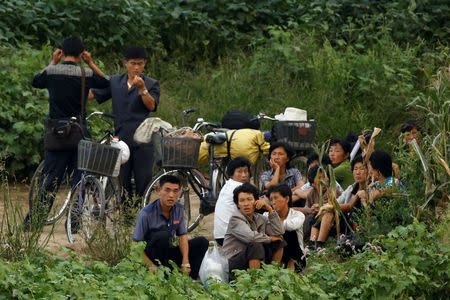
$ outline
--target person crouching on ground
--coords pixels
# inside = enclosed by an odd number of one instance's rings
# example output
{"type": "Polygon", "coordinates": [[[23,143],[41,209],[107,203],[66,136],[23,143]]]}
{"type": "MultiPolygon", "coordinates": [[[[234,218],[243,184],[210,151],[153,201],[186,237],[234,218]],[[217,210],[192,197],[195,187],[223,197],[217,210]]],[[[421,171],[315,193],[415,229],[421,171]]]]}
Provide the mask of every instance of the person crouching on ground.
{"type": "Polygon", "coordinates": [[[237,269],[244,270],[251,268],[261,268],[261,262],[269,263],[273,261],[280,263],[283,255],[283,248],[287,245],[282,236],[284,233],[283,225],[276,211],[267,203],[262,207],[268,211],[268,218],[255,212],[255,205],[258,198],[258,189],[250,183],[246,183],[236,188],[233,193],[233,199],[239,211],[233,215],[230,219],[223,245],[223,251],[229,262],[229,271],[237,269]]]}
{"type": "Polygon", "coordinates": [[[222,247],[224,238],[231,216],[238,211],[233,200],[233,192],[235,188],[250,180],[250,163],[246,158],[238,157],[230,161],[227,167],[227,174],[230,178],[221,189],[215,208],[214,219],[214,237],[217,243],[222,247]]]}
{"type": "MultiPolygon", "coordinates": [[[[305,220],[305,215],[301,212],[290,208],[292,205],[292,191],[286,184],[281,184],[269,188],[268,194],[272,207],[278,214],[283,224],[285,232],[283,238],[287,244],[283,251],[282,262],[288,269],[300,271],[306,266],[306,259],[303,240],[303,224],[305,220]]],[[[269,213],[265,213],[266,217],[269,213]]]]}
{"type": "Polygon", "coordinates": [[[208,248],[209,243],[207,239],[201,236],[188,240],[186,223],[183,206],[178,201],[181,191],[181,181],[178,177],[170,175],[166,175],[161,177],[159,182],[160,186],[159,194],[160,198],[144,207],[140,212],[138,216],[133,236],[133,241],[146,241],[146,246],[144,253],[144,260],[148,258],[155,264],[170,267],[169,261],[173,261],[180,267],[182,272],[187,273],[194,279],[197,279],[200,266],[203,258],[208,248]],[[179,240],[179,246],[174,246],[172,242],[174,241],[176,234],[179,240]]]}

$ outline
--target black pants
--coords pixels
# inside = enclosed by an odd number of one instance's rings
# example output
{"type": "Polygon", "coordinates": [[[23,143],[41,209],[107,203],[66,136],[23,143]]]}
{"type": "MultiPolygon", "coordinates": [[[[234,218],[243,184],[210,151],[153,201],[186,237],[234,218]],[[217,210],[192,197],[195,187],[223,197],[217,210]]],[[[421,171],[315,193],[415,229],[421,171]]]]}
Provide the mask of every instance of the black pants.
{"type": "Polygon", "coordinates": [[[237,269],[241,270],[245,270],[249,268],[249,261],[255,259],[263,261],[266,263],[271,263],[273,254],[277,250],[286,246],[286,242],[283,240],[281,241],[277,241],[266,244],[254,242],[249,243],[244,251],[238,253],[231,257],[228,261],[230,274],[233,273],[230,271],[237,269]]]}
{"type": "Polygon", "coordinates": [[[303,269],[306,265],[306,258],[299,244],[297,234],[295,231],[286,231],[283,235],[283,239],[287,242],[287,246],[285,247],[283,252],[282,263],[286,265],[291,259],[295,261],[298,269],[303,269]]]}
{"type": "MultiPolygon", "coordinates": [[[[136,190],[135,194],[140,197],[144,195],[146,187],[152,178],[153,160],[153,148],[152,144],[143,144],[145,145],[130,146],[130,157],[128,161],[121,166],[120,178],[128,200],[131,201],[133,198],[134,192],[133,194],[132,180],[134,174],[134,176],[136,190]]],[[[137,205],[137,203],[129,203],[133,206],[137,205]]]]}
{"type": "MultiPolygon", "coordinates": [[[[147,255],[155,264],[170,267],[169,261],[173,261],[176,265],[181,266],[182,260],[182,255],[180,249],[171,245],[170,241],[171,237],[169,232],[165,231],[159,231],[152,234],[151,240],[147,242],[145,252],[147,255]]],[[[205,254],[208,249],[209,243],[207,239],[203,237],[197,237],[189,240],[189,262],[191,266],[191,271],[190,275],[193,279],[197,279],[200,266],[205,254]]]]}
{"type": "Polygon", "coordinates": [[[33,211],[40,210],[45,205],[49,211],[50,210],[55,198],[55,193],[57,192],[66,172],[72,178],[70,183],[72,187],[76,185],[81,178],[81,172],[77,170],[77,149],[69,151],[45,151],[44,158],[44,167],[40,178],[38,196],[38,203],[39,207],[32,207],[25,220],[28,221],[33,211]]]}

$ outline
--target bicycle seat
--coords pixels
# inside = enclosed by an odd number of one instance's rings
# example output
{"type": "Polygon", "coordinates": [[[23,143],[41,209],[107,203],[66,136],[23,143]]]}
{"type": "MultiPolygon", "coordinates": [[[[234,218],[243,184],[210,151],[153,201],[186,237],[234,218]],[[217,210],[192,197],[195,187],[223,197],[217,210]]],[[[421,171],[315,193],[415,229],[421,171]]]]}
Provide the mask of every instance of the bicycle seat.
{"type": "Polygon", "coordinates": [[[227,137],[226,133],[222,132],[218,133],[212,133],[207,135],[205,140],[206,140],[207,143],[214,144],[220,144],[224,143],[227,139],[227,137]]]}
{"type": "Polygon", "coordinates": [[[230,130],[231,129],[225,128],[215,128],[214,127],[213,132],[218,133],[224,133],[230,130]]]}

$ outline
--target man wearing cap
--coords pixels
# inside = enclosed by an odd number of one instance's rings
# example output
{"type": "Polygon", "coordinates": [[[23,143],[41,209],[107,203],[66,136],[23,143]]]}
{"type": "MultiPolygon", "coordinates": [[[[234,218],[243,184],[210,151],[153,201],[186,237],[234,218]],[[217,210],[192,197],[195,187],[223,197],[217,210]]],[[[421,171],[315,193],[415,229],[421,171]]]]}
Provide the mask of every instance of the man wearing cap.
{"type": "Polygon", "coordinates": [[[136,129],[145,119],[149,117],[149,112],[155,112],[159,103],[160,91],[160,86],[158,81],[143,74],[147,61],[147,54],[144,48],[137,46],[129,46],[124,52],[124,62],[127,72],[122,74],[113,75],[110,80],[111,84],[110,88],[100,90],[96,89],[92,90],[93,95],[100,104],[112,98],[113,111],[115,118],[115,134],[129,146],[130,150],[130,158],[121,168],[120,178],[129,199],[131,199],[133,195],[131,179],[134,174],[136,189],[135,194],[142,197],[147,185],[152,177],[153,155],[153,148],[152,144],[138,144],[132,140],[136,129]]]}
{"type": "MultiPolygon", "coordinates": [[[[82,108],[81,99],[86,99],[88,88],[107,88],[109,85],[109,81],[95,64],[90,53],[86,51],[82,40],[78,37],[71,37],[63,40],[62,49],[57,49],[53,52],[50,64],[33,78],[32,86],[41,89],[47,89],[49,94],[49,110],[47,122],[52,122],[68,120],[73,117],[77,118],[86,136],[87,132],[85,120],[81,120],[82,113],[82,108]],[[81,97],[82,85],[82,79],[83,73],[81,67],[84,71],[85,89],[86,94],[81,97]],[[89,67],[89,68],[79,66],[82,59],[89,67]]],[[[72,174],[71,184],[74,185],[80,180],[80,172],[77,171],[77,148],[61,151],[46,150],[44,154],[44,167],[43,172],[45,180],[42,184],[45,193],[40,193],[39,202],[48,204],[50,210],[54,200],[54,194],[62,180],[66,169],[68,174],[72,174]]],[[[25,219],[25,226],[30,225],[31,218],[31,211],[25,219]]]]}

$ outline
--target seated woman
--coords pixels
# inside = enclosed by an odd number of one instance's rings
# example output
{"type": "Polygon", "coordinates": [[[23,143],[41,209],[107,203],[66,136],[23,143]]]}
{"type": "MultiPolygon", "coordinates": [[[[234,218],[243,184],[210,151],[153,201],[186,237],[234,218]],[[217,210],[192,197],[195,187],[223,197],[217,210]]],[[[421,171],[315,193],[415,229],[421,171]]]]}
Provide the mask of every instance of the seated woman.
{"type": "Polygon", "coordinates": [[[249,268],[260,268],[262,261],[269,263],[272,261],[280,262],[283,255],[283,247],[287,244],[283,239],[284,230],[283,225],[276,211],[267,203],[262,203],[263,207],[259,207],[268,211],[268,218],[255,212],[255,205],[259,195],[256,187],[249,183],[245,183],[235,189],[233,193],[233,200],[239,211],[233,215],[230,219],[223,243],[223,251],[228,260],[230,273],[236,269],[245,270],[249,268]]]}
{"type": "MultiPolygon", "coordinates": [[[[361,156],[358,156],[353,159],[351,166],[354,180],[354,183],[347,188],[337,199],[339,205],[344,214],[339,223],[341,232],[344,232],[348,229],[346,225],[352,225],[352,215],[355,211],[355,209],[361,208],[361,203],[358,194],[359,191],[365,191],[366,187],[367,169],[361,156]]],[[[316,250],[322,247],[328,238],[330,231],[336,223],[334,222],[335,214],[333,208],[329,203],[323,207],[328,211],[322,216],[321,222],[312,226],[310,239],[312,242],[316,240],[316,250]]]]}
{"type": "Polygon", "coordinates": [[[228,226],[229,220],[233,214],[237,212],[238,210],[233,200],[233,192],[235,188],[250,180],[250,163],[246,158],[238,157],[228,163],[226,171],[229,178],[221,190],[215,207],[214,220],[214,237],[217,243],[221,246],[223,245],[223,240],[228,226]]]}
{"type": "MultiPolygon", "coordinates": [[[[290,208],[292,204],[292,192],[288,186],[284,184],[280,184],[269,188],[268,195],[273,208],[278,214],[283,224],[285,232],[283,235],[283,239],[287,242],[287,244],[283,252],[282,263],[288,268],[292,270],[301,271],[306,265],[306,261],[303,239],[303,224],[305,220],[305,217],[303,213],[297,210],[290,208]]],[[[267,216],[268,212],[263,214],[267,216]]]]}
{"type": "Polygon", "coordinates": [[[289,163],[293,156],[294,152],[287,143],[277,142],[270,146],[269,153],[270,158],[269,163],[272,170],[264,171],[260,178],[261,185],[265,191],[266,190],[273,186],[283,183],[289,186],[289,188],[293,191],[296,189],[301,187],[304,183],[304,181],[299,170],[295,168],[290,167],[289,163]]]}
{"type": "Polygon", "coordinates": [[[351,149],[350,145],[347,141],[340,139],[332,139],[330,142],[329,150],[328,154],[330,158],[334,171],[336,180],[341,186],[344,190],[350,185],[351,185],[353,181],[351,169],[349,160],[348,160],[351,149]]]}
{"type": "Polygon", "coordinates": [[[382,150],[375,150],[371,155],[369,159],[368,170],[369,175],[371,179],[371,183],[368,187],[367,191],[358,191],[357,195],[358,195],[361,201],[364,206],[370,204],[375,200],[382,197],[389,191],[398,186],[399,182],[396,178],[393,177],[392,160],[390,155],[386,152],[382,150]]]}

